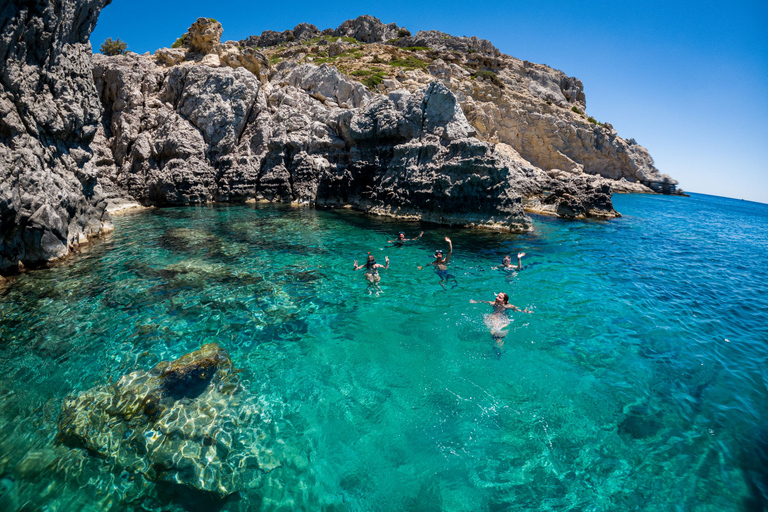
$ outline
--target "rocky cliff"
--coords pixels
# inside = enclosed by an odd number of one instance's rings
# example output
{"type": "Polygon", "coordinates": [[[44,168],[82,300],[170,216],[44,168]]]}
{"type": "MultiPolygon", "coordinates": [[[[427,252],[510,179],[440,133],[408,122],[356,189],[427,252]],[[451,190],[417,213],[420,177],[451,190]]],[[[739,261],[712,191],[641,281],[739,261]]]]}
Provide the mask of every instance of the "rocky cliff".
{"type": "MultiPolygon", "coordinates": [[[[3,157],[11,170],[0,191],[4,239],[0,267],[56,258],[89,236],[109,228],[107,211],[127,202],[156,205],[255,200],[284,201],[317,206],[348,206],[373,213],[443,223],[526,231],[532,226],[524,210],[573,218],[617,216],[610,199],[610,191],[674,191],[675,181],[659,174],[646,150],[585,115],[585,99],[581,82],[558,71],[503,55],[490,42],[429,31],[415,34],[367,15],[324,31],[306,23],[281,33],[269,31],[238,42],[221,42],[222,26],[214,20],[200,17],[172,48],[159,49],[154,55],[93,56],[93,67],[81,45],[96,18],[63,1],[57,43],[30,66],[12,64],[38,80],[14,80],[14,71],[3,75],[3,157]],[[32,158],[35,146],[51,153],[48,158],[32,158]],[[55,176],[56,187],[41,185],[43,177],[55,176]],[[68,86],[42,87],[57,77],[68,86]],[[83,74],[92,69],[92,81],[83,74]]],[[[5,51],[22,64],[28,50],[17,34],[40,29],[20,6],[13,16],[20,21],[3,28],[5,51]]],[[[104,2],[88,4],[88,13],[97,13],[104,2]]]]}
{"type": "Polygon", "coordinates": [[[110,0],[27,2],[12,0],[1,4],[0,60],[2,73],[0,77],[0,271],[12,270],[21,265],[36,264],[63,256],[89,238],[112,229],[101,195],[90,145],[103,112],[92,80],[91,49],[88,39],[100,11],[110,0]]]}

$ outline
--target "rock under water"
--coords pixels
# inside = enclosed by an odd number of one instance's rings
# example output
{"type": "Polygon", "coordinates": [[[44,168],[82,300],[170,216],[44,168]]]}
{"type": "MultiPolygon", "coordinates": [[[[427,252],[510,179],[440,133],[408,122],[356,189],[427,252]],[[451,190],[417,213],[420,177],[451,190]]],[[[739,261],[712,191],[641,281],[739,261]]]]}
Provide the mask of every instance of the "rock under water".
{"type": "Polygon", "coordinates": [[[170,482],[222,497],[257,485],[263,472],[275,468],[275,461],[266,457],[238,425],[247,423],[248,417],[258,415],[239,383],[238,374],[227,352],[216,344],[210,343],[173,361],[159,363],[149,371],[135,371],[120,378],[116,383],[96,387],[65,400],[58,422],[58,440],[70,448],[84,449],[95,455],[109,460],[124,470],[141,473],[151,480],[170,482]]]}

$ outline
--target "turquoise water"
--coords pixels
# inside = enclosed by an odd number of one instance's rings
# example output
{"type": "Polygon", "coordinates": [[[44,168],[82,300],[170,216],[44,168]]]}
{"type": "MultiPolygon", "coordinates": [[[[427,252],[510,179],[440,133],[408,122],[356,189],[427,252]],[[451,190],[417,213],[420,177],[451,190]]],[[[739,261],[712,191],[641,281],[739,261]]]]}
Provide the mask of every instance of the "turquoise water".
{"type": "Polygon", "coordinates": [[[768,205],[694,194],[692,198],[614,195],[615,206],[625,217],[607,222],[572,222],[536,217],[534,234],[511,235],[381,219],[347,211],[324,211],[255,205],[162,209],[115,219],[116,233],[60,267],[24,275],[0,295],[0,510],[651,510],[765,510],[768,489],[768,205]],[[213,340],[228,349],[242,376],[254,416],[240,425],[242,436],[274,455],[274,462],[254,486],[222,502],[147,480],[101,459],[55,444],[56,422],[65,397],[179,356],[213,340]],[[533,313],[509,313],[513,321],[501,347],[494,341],[482,319],[492,308],[469,299],[491,300],[503,290],[512,303],[533,313]],[[415,268],[428,262],[449,235],[455,248],[450,268],[459,286],[443,291],[434,272],[415,268]],[[369,294],[362,272],[352,272],[353,260],[363,261],[368,250],[381,262],[389,255],[392,267],[382,273],[381,293],[369,294]],[[527,252],[522,273],[493,270],[505,253],[527,252]],[[424,240],[401,247],[385,247],[400,229],[413,237],[423,228],[424,240]]]}

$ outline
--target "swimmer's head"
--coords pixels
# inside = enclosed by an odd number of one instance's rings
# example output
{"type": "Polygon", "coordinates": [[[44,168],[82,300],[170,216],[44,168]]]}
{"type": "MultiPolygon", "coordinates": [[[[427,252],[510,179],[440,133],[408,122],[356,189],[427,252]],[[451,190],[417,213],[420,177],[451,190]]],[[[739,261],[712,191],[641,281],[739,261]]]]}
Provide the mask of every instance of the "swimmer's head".
{"type": "Polygon", "coordinates": [[[509,301],[508,294],[501,292],[496,295],[496,301],[500,301],[504,304],[508,304],[509,301]]]}
{"type": "Polygon", "coordinates": [[[375,261],[375,257],[369,252],[367,258],[368,261],[375,261]]]}
{"type": "Polygon", "coordinates": [[[438,257],[442,258],[443,254],[443,251],[439,249],[437,250],[436,250],[434,254],[436,258],[438,257]]]}
{"type": "Polygon", "coordinates": [[[405,233],[403,232],[399,232],[398,235],[398,239],[403,240],[405,239],[405,233]]]}

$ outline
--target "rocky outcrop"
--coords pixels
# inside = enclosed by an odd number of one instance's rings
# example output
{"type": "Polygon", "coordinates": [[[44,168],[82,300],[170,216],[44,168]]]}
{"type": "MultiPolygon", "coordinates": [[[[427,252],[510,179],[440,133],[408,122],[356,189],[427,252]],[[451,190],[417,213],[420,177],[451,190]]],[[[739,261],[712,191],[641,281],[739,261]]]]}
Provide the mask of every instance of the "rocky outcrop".
{"type": "Polygon", "coordinates": [[[101,8],[110,0],[56,0],[40,4],[13,0],[3,3],[0,42],[1,73],[0,80],[0,272],[8,273],[18,268],[19,262],[32,266],[65,256],[73,248],[112,228],[97,180],[97,169],[90,146],[103,111],[93,84],[91,69],[91,50],[88,38],[101,8]]]}
{"type": "Polygon", "coordinates": [[[350,37],[365,43],[383,42],[403,36],[407,31],[401,32],[401,30],[395,23],[383,24],[379,19],[369,15],[364,15],[352,20],[348,20],[344,22],[335,30],[334,35],[340,37],[350,37]]]}
{"type": "Polygon", "coordinates": [[[148,58],[130,55],[117,57],[95,56],[94,77],[107,113],[102,151],[115,156],[103,173],[105,189],[123,190],[144,204],[182,204],[212,201],[243,201],[249,198],[327,206],[350,206],[370,212],[456,224],[492,226],[519,231],[530,229],[530,222],[524,214],[515,183],[530,180],[519,165],[494,150],[493,146],[473,138],[475,130],[467,121],[454,94],[438,81],[413,94],[406,91],[394,92],[390,98],[371,94],[364,86],[345,77],[331,66],[305,64],[278,72],[266,86],[245,69],[215,68],[192,64],[165,69],[148,58]]]}
{"type": "Polygon", "coordinates": [[[555,180],[550,194],[542,198],[536,198],[529,203],[526,209],[531,212],[556,216],[568,219],[601,218],[608,219],[622,216],[614,210],[611,199],[611,181],[596,176],[586,175],[582,173],[555,180]]]}
{"type": "Polygon", "coordinates": [[[174,66],[184,63],[195,63],[213,67],[219,67],[244,68],[256,76],[262,81],[267,81],[266,77],[269,67],[268,61],[262,53],[250,47],[243,48],[239,43],[232,41],[221,43],[222,27],[218,21],[208,18],[198,18],[172,48],[163,48],[156,51],[154,57],[157,62],[165,66],[174,66]]]}
{"type": "Polygon", "coordinates": [[[149,371],[135,371],[122,377],[115,383],[96,387],[65,400],[58,422],[58,440],[67,446],[87,451],[111,462],[121,469],[144,474],[148,479],[175,483],[222,497],[255,485],[263,473],[277,466],[269,453],[261,453],[259,445],[249,438],[246,430],[237,427],[258,412],[251,409],[228,353],[216,344],[207,344],[197,350],[170,362],[161,362],[149,371]]]}

